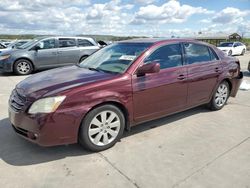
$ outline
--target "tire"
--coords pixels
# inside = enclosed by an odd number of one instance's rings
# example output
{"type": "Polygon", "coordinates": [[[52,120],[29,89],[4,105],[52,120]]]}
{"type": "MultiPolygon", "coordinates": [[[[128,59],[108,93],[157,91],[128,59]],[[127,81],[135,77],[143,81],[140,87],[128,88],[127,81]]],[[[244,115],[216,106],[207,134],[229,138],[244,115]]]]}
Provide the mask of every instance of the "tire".
{"type": "Polygon", "coordinates": [[[232,56],[232,51],[231,49],[228,53],[228,56],[232,56]]]}
{"type": "Polygon", "coordinates": [[[33,67],[32,63],[28,60],[24,59],[20,59],[18,60],[14,63],[14,67],[13,67],[15,74],[20,75],[27,75],[33,72],[33,67]]]}
{"type": "Polygon", "coordinates": [[[115,106],[111,105],[103,105],[92,110],[87,114],[82,123],[79,132],[79,142],[85,149],[96,152],[100,151],[105,150],[111,147],[122,137],[125,126],[125,118],[121,110],[115,106]]]}
{"type": "Polygon", "coordinates": [[[250,73],[250,62],[249,60],[248,66],[248,70],[250,73]]]}
{"type": "Polygon", "coordinates": [[[212,110],[218,110],[222,109],[227,102],[227,101],[229,97],[230,91],[228,82],[224,81],[220,83],[215,92],[209,104],[209,108],[212,110]]]}
{"type": "Polygon", "coordinates": [[[80,63],[89,56],[86,55],[84,57],[83,55],[80,59],[79,63],[80,63]]]}
{"type": "Polygon", "coordinates": [[[245,53],[245,49],[243,49],[241,55],[244,55],[245,53]]]}

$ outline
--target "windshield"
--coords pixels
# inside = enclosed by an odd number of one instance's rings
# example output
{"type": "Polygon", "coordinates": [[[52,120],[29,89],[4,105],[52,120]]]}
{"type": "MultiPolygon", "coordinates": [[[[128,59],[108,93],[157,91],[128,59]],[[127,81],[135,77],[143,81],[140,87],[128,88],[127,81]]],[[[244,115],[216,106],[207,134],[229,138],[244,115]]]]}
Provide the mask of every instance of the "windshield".
{"type": "Polygon", "coordinates": [[[34,39],[30,41],[21,46],[17,46],[18,49],[25,49],[31,46],[37,42],[38,41],[40,40],[38,39],[34,39]]]}
{"type": "Polygon", "coordinates": [[[221,47],[232,47],[233,45],[233,43],[231,42],[227,42],[229,43],[222,43],[218,46],[221,47]]]}
{"type": "Polygon", "coordinates": [[[98,71],[101,71],[113,73],[122,73],[126,71],[127,69],[136,58],[146,49],[152,44],[150,43],[117,43],[112,45],[111,45],[104,48],[98,51],[80,63],[82,64],[78,65],[83,68],[86,68],[98,71]]]}

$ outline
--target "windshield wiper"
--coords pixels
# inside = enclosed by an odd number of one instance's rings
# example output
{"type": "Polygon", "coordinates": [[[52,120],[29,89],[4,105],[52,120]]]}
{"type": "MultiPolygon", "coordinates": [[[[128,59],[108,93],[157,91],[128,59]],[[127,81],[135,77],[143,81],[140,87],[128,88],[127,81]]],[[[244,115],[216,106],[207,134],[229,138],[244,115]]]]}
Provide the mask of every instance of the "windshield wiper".
{"type": "Polygon", "coordinates": [[[102,72],[100,69],[92,67],[91,67],[86,68],[93,71],[102,72]]]}

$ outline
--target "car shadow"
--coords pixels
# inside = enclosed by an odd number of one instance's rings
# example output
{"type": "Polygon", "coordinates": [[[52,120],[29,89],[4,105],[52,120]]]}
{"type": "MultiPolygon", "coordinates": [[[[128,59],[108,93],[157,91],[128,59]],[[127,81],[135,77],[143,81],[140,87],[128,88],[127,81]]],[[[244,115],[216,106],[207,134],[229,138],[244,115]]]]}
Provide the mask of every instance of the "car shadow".
{"type": "MultiPolygon", "coordinates": [[[[0,150],[0,158],[8,164],[15,166],[25,166],[53,161],[65,158],[68,156],[78,156],[93,155],[95,154],[84,150],[80,145],[76,144],[59,146],[49,147],[43,147],[33,144],[17,135],[12,129],[11,125],[8,118],[4,118],[6,119],[0,120],[0,141],[1,145],[0,150]]],[[[132,128],[130,132],[125,132],[123,137],[121,141],[127,137],[155,128],[174,122],[180,119],[200,113],[208,112],[208,110],[203,107],[199,107],[189,110],[173,115],[145,123],[136,126],[132,128]]]]}

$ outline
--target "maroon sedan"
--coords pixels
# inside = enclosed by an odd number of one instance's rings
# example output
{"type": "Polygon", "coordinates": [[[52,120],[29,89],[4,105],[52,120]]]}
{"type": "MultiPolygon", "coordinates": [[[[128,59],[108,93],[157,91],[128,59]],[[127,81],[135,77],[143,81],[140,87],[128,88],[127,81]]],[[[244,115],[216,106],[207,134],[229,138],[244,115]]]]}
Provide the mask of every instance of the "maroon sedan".
{"type": "Polygon", "coordinates": [[[46,71],[27,78],[18,84],[11,94],[9,102],[9,118],[15,131],[24,138],[43,146],[49,146],[65,144],[79,143],[87,149],[94,151],[100,151],[111,147],[122,137],[123,131],[137,124],[195,107],[206,103],[213,110],[219,110],[225,105],[229,96],[235,97],[242,79],[239,61],[231,57],[226,56],[214,46],[193,40],[177,40],[139,39],[115,43],[100,50],[76,66],[67,67],[46,71]]]}

